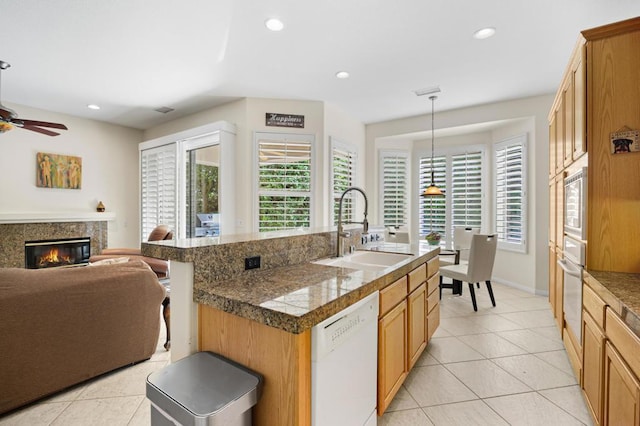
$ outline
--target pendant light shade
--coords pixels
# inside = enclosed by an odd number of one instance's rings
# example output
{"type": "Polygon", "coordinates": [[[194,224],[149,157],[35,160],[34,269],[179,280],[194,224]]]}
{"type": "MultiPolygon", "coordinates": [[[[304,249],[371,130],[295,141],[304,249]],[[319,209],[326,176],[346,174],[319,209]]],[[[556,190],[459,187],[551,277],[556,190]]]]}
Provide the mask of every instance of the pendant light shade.
{"type": "Polygon", "coordinates": [[[438,96],[433,95],[429,97],[432,103],[431,124],[431,146],[432,144],[430,165],[431,171],[431,181],[429,186],[425,189],[421,195],[424,197],[440,196],[444,195],[440,189],[435,185],[435,181],[434,162],[434,103],[438,96]]]}

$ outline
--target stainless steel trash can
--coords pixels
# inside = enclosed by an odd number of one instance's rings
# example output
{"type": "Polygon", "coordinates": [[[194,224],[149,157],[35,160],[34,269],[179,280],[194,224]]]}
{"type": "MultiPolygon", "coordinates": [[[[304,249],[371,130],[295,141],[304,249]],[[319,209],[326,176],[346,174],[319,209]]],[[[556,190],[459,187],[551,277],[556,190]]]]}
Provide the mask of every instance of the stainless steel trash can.
{"type": "Polygon", "coordinates": [[[147,376],[146,395],[151,403],[151,426],[177,425],[192,426],[211,426],[251,426],[251,409],[259,400],[263,381],[262,376],[233,361],[212,352],[197,352],[147,376]]]}

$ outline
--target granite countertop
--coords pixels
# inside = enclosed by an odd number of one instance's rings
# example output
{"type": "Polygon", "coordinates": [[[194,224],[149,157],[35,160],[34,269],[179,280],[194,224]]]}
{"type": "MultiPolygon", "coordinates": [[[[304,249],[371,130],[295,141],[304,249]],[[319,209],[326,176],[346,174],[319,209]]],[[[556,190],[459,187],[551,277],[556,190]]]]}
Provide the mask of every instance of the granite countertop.
{"type": "Polygon", "coordinates": [[[324,265],[308,262],[265,270],[252,270],[233,278],[217,282],[195,281],[193,301],[296,334],[301,333],[342,310],[366,296],[385,287],[438,254],[438,249],[421,242],[416,244],[383,243],[368,249],[379,251],[410,254],[407,259],[378,272],[324,265]]]}
{"type": "Polygon", "coordinates": [[[596,286],[590,286],[605,302],[613,311],[617,313],[628,326],[640,337],[640,273],[624,273],[588,270],[584,271],[597,281],[596,286]]]}

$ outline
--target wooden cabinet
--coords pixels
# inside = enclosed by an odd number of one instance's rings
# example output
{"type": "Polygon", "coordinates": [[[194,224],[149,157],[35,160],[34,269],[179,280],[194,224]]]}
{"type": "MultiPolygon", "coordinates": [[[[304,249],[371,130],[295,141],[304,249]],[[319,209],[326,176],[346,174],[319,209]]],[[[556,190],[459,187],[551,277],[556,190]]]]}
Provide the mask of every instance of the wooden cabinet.
{"type": "Polygon", "coordinates": [[[383,414],[400,388],[406,377],[421,355],[439,324],[439,273],[439,260],[436,256],[380,291],[380,304],[378,342],[378,397],[377,410],[379,417],[383,414]]]}
{"type": "Polygon", "coordinates": [[[564,325],[563,305],[564,299],[564,272],[561,267],[557,266],[557,262],[562,259],[562,252],[558,251],[556,253],[555,282],[554,281],[555,291],[555,301],[554,310],[553,314],[560,331],[562,332],[564,325]]]}
{"type": "Polygon", "coordinates": [[[614,426],[623,425],[640,425],[640,384],[620,355],[610,342],[607,342],[605,349],[605,363],[604,368],[605,372],[604,391],[604,416],[602,424],[614,426]]]}
{"type": "Polygon", "coordinates": [[[382,415],[400,388],[405,379],[408,372],[407,363],[407,302],[404,300],[379,320],[378,345],[378,415],[382,415]]]}
{"type": "Polygon", "coordinates": [[[583,310],[582,322],[583,350],[583,363],[581,385],[584,392],[586,402],[589,409],[596,424],[602,424],[602,407],[603,385],[603,364],[605,337],[603,331],[591,316],[587,310],[583,310]]]}

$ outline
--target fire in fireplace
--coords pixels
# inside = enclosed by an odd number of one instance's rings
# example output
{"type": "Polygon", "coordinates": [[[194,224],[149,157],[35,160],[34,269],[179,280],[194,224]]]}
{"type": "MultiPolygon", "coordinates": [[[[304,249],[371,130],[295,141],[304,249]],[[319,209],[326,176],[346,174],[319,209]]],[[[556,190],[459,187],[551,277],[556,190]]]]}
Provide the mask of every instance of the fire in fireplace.
{"type": "Polygon", "coordinates": [[[30,269],[35,269],[57,267],[64,267],[87,265],[90,257],[90,238],[87,237],[83,238],[76,238],[52,240],[25,241],[25,268],[30,269]]]}

